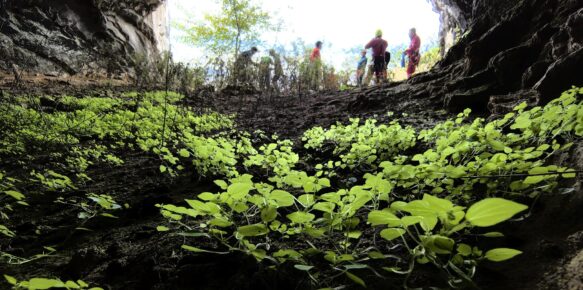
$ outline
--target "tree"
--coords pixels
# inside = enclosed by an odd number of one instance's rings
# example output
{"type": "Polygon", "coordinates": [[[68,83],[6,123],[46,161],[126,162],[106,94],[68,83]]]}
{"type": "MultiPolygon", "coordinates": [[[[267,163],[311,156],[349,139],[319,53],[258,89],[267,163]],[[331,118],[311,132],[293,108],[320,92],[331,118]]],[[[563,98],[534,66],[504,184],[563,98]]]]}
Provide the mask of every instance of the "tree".
{"type": "Polygon", "coordinates": [[[216,0],[221,8],[219,14],[205,14],[204,19],[195,23],[183,24],[177,24],[178,28],[186,32],[183,40],[187,43],[202,47],[208,51],[216,55],[222,55],[227,51],[232,49],[236,57],[239,53],[243,43],[255,43],[259,41],[260,33],[269,30],[270,16],[251,0],[216,0]]]}

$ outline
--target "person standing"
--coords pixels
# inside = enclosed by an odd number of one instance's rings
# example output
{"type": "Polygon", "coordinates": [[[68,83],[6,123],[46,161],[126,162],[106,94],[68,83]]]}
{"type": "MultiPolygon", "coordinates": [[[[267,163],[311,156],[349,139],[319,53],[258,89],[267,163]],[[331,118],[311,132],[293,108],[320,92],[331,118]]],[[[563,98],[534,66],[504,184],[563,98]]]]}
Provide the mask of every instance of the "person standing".
{"type": "Polygon", "coordinates": [[[261,58],[259,65],[259,75],[260,89],[265,93],[269,92],[270,90],[271,78],[271,72],[272,58],[268,56],[265,56],[261,58]]]}
{"type": "Polygon", "coordinates": [[[373,64],[374,71],[376,78],[376,83],[379,84],[386,80],[386,69],[385,54],[388,44],[386,40],[382,39],[382,30],[376,30],[375,37],[365,46],[365,50],[366,49],[372,48],[373,64]]]}
{"type": "Polygon", "coordinates": [[[251,80],[252,73],[249,67],[251,65],[258,66],[252,60],[253,55],[259,51],[256,47],[253,47],[249,50],[245,51],[238,55],[234,65],[234,77],[236,85],[243,84],[249,84],[251,80]]]}
{"type": "Polygon", "coordinates": [[[411,41],[409,48],[404,52],[408,57],[409,59],[407,67],[407,77],[410,78],[415,71],[417,66],[420,61],[420,55],[419,48],[420,50],[421,41],[419,37],[416,33],[416,28],[411,28],[409,32],[409,36],[411,41]]]}
{"type": "Polygon", "coordinates": [[[274,68],[274,72],[272,80],[272,86],[275,90],[279,92],[279,88],[278,81],[282,78],[284,74],[281,60],[280,56],[276,53],[274,49],[272,49],[268,52],[273,59],[274,68]]]}
{"type": "Polygon", "coordinates": [[[310,84],[311,89],[317,91],[320,85],[321,71],[322,64],[321,59],[321,54],[320,54],[323,42],[317,41],[313,50],[310,56],[310,84]]]}
{"type": "Polygon", "coordinates": [[[366,56],[367,52],[366,50],[362,50],[361,53],[361,59],[358,61],[357,66],[357,70],[356,74],[357,84],[360,88],[362,86],[366,68],[367,64],[368,61],[366,56]]]}

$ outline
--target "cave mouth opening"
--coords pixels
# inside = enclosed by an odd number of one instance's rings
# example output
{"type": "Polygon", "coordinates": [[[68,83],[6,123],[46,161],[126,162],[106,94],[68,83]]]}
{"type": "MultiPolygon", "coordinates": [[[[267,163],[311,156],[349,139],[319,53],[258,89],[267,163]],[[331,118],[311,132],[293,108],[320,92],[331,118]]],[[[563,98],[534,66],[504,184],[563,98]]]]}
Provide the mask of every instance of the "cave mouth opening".
{"type": "MultiPolygon", "coordinates": [[[[409,43],[408,30],[414,26],[422,40],[422,52],[439,46],[439,57],[443,56],[444,50],[450,48],[456,38],[456,30],[452,25],[451,17],[444,17],[441,8],[433,2],[425,0],[394,1],[362,0],[358,2],[343,2],[331,4],[323,1],[297,0],[295,1],[269,1],[257,2],[270,16],[274,24],[269,31],[263,32],[256,43],[244,43],[242,49],[255,45],[260,49],[260,53],[266,53],[270,48],[279,47],[290,52],[298,46],[311,47],[319,40],[324,42],[322,58],[338,69],[353,68],[354,59],[358,60],[360,51],[368,41],[373,38],[377,29],[383,30],[383,37],[389,44],[389,49],[394,53],[402,51],[409,43]],[[450,21],[445,26],[443,20],[450,21]]],[[[218,2],[211,0],[202,0],[195,3],[185,0],[168,0],[168,8],[171,22],[185,24],[203,20],[205,14],[217,13],[220,9],[218,2]]],[[[185,32],[173,24],[170,28],[170,48],[176,60],[184,62],[208,62],[209,54],[199,47],[184,43],[185,32]]],[[[399,62],[394,55],[393,67],[399,66],[399,62]]]]}

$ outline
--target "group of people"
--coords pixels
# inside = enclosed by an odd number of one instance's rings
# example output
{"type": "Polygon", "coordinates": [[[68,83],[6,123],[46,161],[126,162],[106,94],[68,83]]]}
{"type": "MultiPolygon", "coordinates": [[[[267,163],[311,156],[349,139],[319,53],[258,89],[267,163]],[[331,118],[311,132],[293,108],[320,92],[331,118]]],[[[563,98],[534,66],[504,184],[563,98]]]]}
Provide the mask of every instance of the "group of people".
{"type": "MultiPolygon", "coordinates": [[[[384,83],[387,79],[387,67],[391,57],[390,53],[387,50],[388,46],[388,42],[382,38],[383,34],[381,29],[376,31],[375,36],[369,43],[367,43],[361,53],[361,57],[357,65],[357,85],[362,86],[368,61],[367,56],[366,58],[368,48],[372,50],[372,60],[369,69],[369,74],[374,74],[377,84],[384,83]]],[[[408,57],[407,71],[407,77],[410,78],[415,71],[420,61],[420,49],[421,41],[414,28],[410,28],[409,35],[411,41],[409,47],[403,53],[403,57],[408,57]]]]}
{"type": "MultiPolygon", "coordinates": [[[[251,80],[254,74],[249,69],[251,65],[257,67],[259,72],[259,82],[261,90],[268,91],[272,88],[278,88],[278,82],[283,76],[283,69],[280,56],[273,49],[269,50],[269,56],[265,56],[261,58],[259,63],[252,62],[252,58],[259,50],[255,47],[252,48],[239,54],[235,62],[234,79],[236,84],[248,84],[251,80]],[[273,65],[273,77],[271,74],[273,65]]],[[[367,55],[367,50],[371,48],[372,54],[372,58],[369,67],[369,75],[374,75],[377,84],[384,83],[387,79],[387,67],[391,57],[390,53],[387,50],[388,46],[388,42],[382,38],[383,33],[380,29],[376,31],[375,36],[369,43],[367,43],[361,53],[361,57],[357,65],[357,71],[356,76],[358,87],[363,85],[364,77],[368,62],[367,55]]],[[[322,68],[321,57],[322,41],[317,41],[310,55],[309,60],[307,85],[311,89],[318,90],[320,77],[322,68]]],[[[420,49],[421,41],[414,28],[410,28],[409,35],[411,41],[409,47],[403,53],[403,57],[408,57],[407,71],[407,77],[410,78],[420,61],[420,49]]]]}
{"type": "Polygon", "coordinates": [[[259,50],[255,47],[252,48],[239,54],[235,62],[234,69],[234,78],[235,84],[247,84],[253,79],[253,73],[250,67],[254,66],[258,68],[260,77],[260,86],[262,90],[268,90],[271,88],[278,88],[277,84],[284,74],[281,59],[274,49],[269,50],[269,56],[262,57],[259,63],[252,62],[252,58],[259,50]],[[271,74],[271,66],[273,66],[273,78],[271,74]]]}

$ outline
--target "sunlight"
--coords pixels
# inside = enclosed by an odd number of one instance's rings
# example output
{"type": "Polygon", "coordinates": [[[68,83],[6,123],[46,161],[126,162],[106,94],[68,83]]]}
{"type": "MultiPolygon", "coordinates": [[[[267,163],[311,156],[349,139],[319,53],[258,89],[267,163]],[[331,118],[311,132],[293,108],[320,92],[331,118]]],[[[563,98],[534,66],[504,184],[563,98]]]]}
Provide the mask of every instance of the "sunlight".
{"type": "MultiPolygon", "coordinates": [[[[299,0],[282,0],[280,1],[258,1],[270,14],[275,22],[281,21],[282,25],[280,31],[264,33],[261,38],[264,43],[257,45],[263,52],[276,45],[281,45],[288,48],[294,40],[301,39],[310,47],[318,40],[324,41],[322,57],[324,61],[340,68],[346,61],[356,58],[349,52],[365,45],[374,35],[375,30],[382,29],[390,47],[409,43],[408,30],[415,26],[422,40],[423,47],[437,41],[439,26],[439,15],[433,11],[430,3],[425,0],[390,1],[368,0],[355,1],[299,0]]],[[[169,11],[173,23],[180,22],[195,21],[200,18],[206,13],[215,11],[217,7],[216,2],[212,0],[201,0],[196,2],[185,0],[169,0],[169,11]],[[188,19],[192,15],[196,19],[188,19]]],[[[180,42],[180,32],[171,27],[171,46],[176,60],[186,62],[197,61],[204,61],[205,53],[199,49],[188,46],[180,42]]]]}

